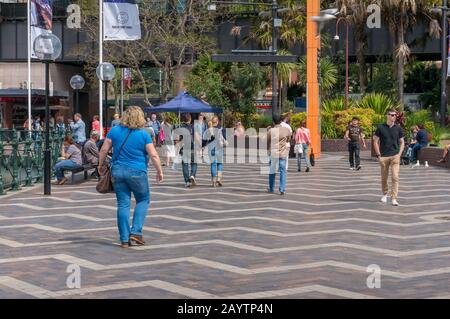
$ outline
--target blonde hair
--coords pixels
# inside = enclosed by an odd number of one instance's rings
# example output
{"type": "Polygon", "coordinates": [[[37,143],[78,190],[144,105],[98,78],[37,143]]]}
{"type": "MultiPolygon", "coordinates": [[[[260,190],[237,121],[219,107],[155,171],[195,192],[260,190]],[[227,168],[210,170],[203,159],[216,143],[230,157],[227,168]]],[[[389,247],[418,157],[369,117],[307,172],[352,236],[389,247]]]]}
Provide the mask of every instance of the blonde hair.
{"type": "Polygon", "coordinates": [[[212,128],[213,126],[213,125],[212,121],[208,121],[207,126],[208,124],[208,128],[212,128]]]}
{"type": "Polygon", "coordinates": [[[121,125],[124,126],[128,127],[130,129],[140,129],[145,127],[146,123],[145,117],[143,112],[141,108],[137,106],[131,106],[124,112],[121,121],[121,125]]]}
{"type": "Polygon", "coordinates": [[[214,125],[218,125],[219,123],[219,118],[216,116],[215,115],[212,119],[212,124],[214,125]]]}

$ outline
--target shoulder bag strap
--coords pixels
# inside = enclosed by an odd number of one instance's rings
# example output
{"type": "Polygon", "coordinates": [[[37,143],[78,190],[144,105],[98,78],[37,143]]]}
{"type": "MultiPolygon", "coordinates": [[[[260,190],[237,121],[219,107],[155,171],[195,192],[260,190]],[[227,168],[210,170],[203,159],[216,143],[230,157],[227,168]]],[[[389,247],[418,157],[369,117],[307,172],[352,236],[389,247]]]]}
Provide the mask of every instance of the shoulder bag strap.
{"type": "Polygon", "coordinates": [[[115,159],[119,159],[117,158],[119,157],[122,150],[130,135],[132,131],[133,130],[129,129],[129,133],[128,133],[126,138],[122,144],[115,158],[115,159]]]}

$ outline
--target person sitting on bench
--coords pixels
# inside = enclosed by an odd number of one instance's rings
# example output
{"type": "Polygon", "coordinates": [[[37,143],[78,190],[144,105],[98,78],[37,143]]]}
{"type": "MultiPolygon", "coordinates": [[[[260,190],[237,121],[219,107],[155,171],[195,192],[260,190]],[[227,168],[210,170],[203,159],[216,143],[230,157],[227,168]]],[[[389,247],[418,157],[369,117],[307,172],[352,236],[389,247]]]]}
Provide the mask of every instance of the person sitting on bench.
{"type": "MultiPolygon", "coordinates": [[[[94,130],[93,130],[90,135],[90,139],[86,142],[83,148],[83,152],[84,164],[88,164],[94,166],[92,167],[96,167],[98,166],[99,156],[99,150],[97,147],[97,142],[99,141],[100,137],[99,132],[94,130]]],[[[92,175],[93,176],[98,177],[99,175],[97,169],[97,167],[92,175]]]]}
{"type": "Polygon", "coordinates": [[[444,148],[444,151],[442,157],[438,162],[439,163],[445,163],[447,161],[447,157],[450,151],[450,144],[448,145],[444,148]]]}
{"type": "Polygon", "coordinates": [[[80,149],[76,146],[74,141],[72,137],[66,136],[64,140],[63,146],[61,152],[61,156],[66,159],[57,163],[54,168],[55,170],[55,174],[57,178],[56,185],[62,185],[66,183],[68,179],[64,175],[64,170],[72,170],[82,168],[82,155],[80,149]]]}

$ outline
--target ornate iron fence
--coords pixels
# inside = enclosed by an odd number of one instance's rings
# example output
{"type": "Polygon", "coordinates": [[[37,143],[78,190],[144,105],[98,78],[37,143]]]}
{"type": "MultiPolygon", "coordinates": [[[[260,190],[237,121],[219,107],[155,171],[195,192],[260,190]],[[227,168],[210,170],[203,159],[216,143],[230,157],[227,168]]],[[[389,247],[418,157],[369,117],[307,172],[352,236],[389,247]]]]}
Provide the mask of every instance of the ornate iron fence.
{"type": "MultiPolygon", "coordinates": [[[[12,130],[0,129],[0,195],[5,195],[7,190],[15,191],[19,190],[23,187],[29,187],[36,183],[42,182],[43,178],[44,157],[43,154],[45,139],[45,131],[12,130]]],[[[50,144],[52,165],[59,159],[64,137],[72,133],[68,130],[51,129],[50,134],[50,144]]]]}

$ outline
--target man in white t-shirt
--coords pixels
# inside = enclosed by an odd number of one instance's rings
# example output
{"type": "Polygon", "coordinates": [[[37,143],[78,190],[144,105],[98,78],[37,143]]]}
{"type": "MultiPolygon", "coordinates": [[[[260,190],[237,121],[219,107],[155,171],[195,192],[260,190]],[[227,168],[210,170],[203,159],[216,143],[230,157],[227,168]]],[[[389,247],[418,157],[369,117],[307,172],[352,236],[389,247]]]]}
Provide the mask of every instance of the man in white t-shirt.
{"type": "MultiPolygon", "coordinates": [[[[293,134],[293,132],[292,128],[289,123],[290,123],[290,117],[286,115],[283,115],[281,119],[282,119],[281,126],[282,127],[284,127],[288,129],[292,137],[293,134]]],[[[286,145],[287,148],[290,152],[290,148],[291,146],[290,141],[288,141],[288,142],[286,145]]],[[[286,169],[288,169],[288,166],[289,160],[288,161],[287,159],[286,165],[286,169]]],[[[288,160],[289,158],[289,156],[288,154],[288,160]]]]}

